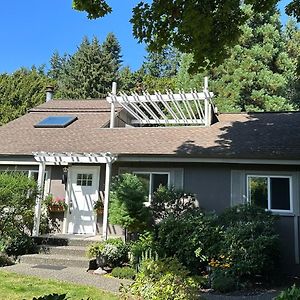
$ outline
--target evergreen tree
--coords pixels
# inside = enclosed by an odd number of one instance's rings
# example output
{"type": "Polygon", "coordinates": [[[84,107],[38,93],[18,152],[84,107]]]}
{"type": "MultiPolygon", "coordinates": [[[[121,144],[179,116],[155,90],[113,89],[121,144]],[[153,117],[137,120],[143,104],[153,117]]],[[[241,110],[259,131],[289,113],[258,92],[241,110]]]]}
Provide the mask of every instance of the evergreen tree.
{"type": "Polygon", "coordinates": [[[11,74],[0,74],[0,126],[25,114],[30,109],[44,102],[45,100],[45,90],[48,84],[54,85],[56,83],[48,79],[42,68],[37,69],[35,66],[30,69],[22,68],[11,74]]]}
{"type": "Polygon", "coordinates": [[[76,53],[67,59],[66,56],[61,58],[56,54],[53,55],[51,65],[52,67],[49,73],[53,76],[58,76],[58,83],[59,89],[56,96],[63,98],[82,99],[93,98],[101,98],[106,97],[111,90],[112,82],[114,81],[118,81],[118,73],[121,62],[121,50],[117,40],[113,34],[109,34],[105,42],[101,45],[96,37],[93,38],[91,42],[85,36],[76,53]]]}
{"type": "Polygon", "coordinates": [[[239,111],[269,111],[290,110],[294,109],[295,87],[296,71],[295,62],[287,50],[287,44],[280,24],[279,15],[275,9],[267,14],[255,14],[250,6],[244,6],[245,14],[248,15],[248,20],[245,25],[241,26],[242,34],[237,45],[230,50],[230,55],[220,66],[206,70],[194,76],[189,76],[188,71],[189,65],[192,61],[191,56],[183,58],[177,80],[177,86],[180,88],[198,88],[203,85],[203,79],[204,75],[210,75],[210,89],[216,94],[215,101],[220,110],[228,112],[239,111]]]}
{"type": "Polygon", "coordinates": [[[143,67],[148,75],[159,78],[164,77],[172,77],[176,75],[178,71],[179,67],[181,54],[176,48],[170,47],[166,47],[160,52],[152,52],[148,50],[148,55],[146,56],[146,60],[143,65],[143,67]]]}

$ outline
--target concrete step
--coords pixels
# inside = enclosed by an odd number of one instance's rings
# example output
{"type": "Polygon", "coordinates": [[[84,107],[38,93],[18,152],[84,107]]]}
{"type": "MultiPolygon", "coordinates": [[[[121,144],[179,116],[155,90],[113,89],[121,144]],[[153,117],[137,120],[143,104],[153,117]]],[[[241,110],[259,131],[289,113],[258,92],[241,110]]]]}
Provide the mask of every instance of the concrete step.
{"type": "Polygon", "coordinates": [[[81,257],[85,257],[86,255],[86,253],[87,247],[83,246],[59,246],[43,245],[39,245],[39,253],[41,254],[60,255],[72,256],[81,257]]]}
{"type": "Polygon", "coordinates": [[[91,244],[98,241],[101,241],[101,237],[99,236],[91,238],[75,237],[70,238],[66,237],[58,237],[52,236],[46,237],[40,236],[38,237],[34,237],[34,241],[39,245],[63,246],[81,246],[86,247],[91,244]]]}
{"type": "Polygon", "coordinates": [[[20,257],[20,263],[23,263],[33,265],[45,265],[56,266],[75,267],[84,268],[88,269],[89,267],[89,259],[85,257],[68,256],[64,255],[38,254],[30,254],[28,255],[24,255],[20,257]]]}

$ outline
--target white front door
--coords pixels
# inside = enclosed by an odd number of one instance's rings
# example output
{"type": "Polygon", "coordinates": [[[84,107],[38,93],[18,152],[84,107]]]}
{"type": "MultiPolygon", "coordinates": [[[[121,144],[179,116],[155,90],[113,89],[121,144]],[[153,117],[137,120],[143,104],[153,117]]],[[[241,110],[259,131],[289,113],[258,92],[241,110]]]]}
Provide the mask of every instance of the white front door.
{"type": "Polygon", "coordinates": [[[68,181],[69,185],[68,196],[69,203],[68,224],[68,228],[67,232],[71,234],[96,234],[96,216],[94,210],[93,211],[94,202],[98,200],[99,175],[100,167],[87,167],[71,166],[69,175],[70,179],[68,181]]]}

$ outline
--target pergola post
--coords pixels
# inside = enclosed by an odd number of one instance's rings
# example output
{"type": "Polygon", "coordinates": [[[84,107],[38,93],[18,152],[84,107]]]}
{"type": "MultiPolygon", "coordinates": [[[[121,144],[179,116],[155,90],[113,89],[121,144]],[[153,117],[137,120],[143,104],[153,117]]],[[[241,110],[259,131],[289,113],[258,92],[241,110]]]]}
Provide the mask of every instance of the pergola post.
{"type": "Polygon", "coordinates": [[[105,178],[105,184],[104,203],[103,222],[103,239],[106,240],[107,240],[108,234],[107,230],[108,228],[108,213],[109,203],[110,189],[111,181],[112,165],[112,161],[110,160],[106,163],[105,178]]]}
{"type": "Polygon", "coordinates": [[[45,169],[45,162],[41,162],[39,163],[38,182],[38,187],[40,192],[37,197],[36,200],[35,208],[34,219],[33,236],[38,236],[39,234],[40,221],[41,213],[41,207],[43,196],[44,187],[45,169]]]}
{"type": "MultiPolygon", "coordinates": [[[[110,128],[114,128],[115,126],[115,104],[113,100],[111,103],[111,110],[110,114],[111,112],[110,119],[110,128]]],[[[112,84],[112,95],[116,95],[117,85],[116,81],[115,83],[114,81],[112,84]]]]}

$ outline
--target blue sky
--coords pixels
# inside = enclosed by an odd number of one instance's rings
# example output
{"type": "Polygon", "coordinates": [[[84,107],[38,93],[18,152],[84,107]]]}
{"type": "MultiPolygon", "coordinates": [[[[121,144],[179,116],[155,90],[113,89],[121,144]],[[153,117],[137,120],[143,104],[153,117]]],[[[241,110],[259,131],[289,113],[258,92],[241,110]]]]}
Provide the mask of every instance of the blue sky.
{"type": "MultiPolygon", "coordinates": [[[[90,38],[97,36],[102,42],[109,32],[114,32],[121,44],[123,57],[124,65],[129,65],[134,71],[140,66],[146,53],[144,45],[139,43],[133,38],[131,25],[129,22],[133,6],[141,1],[137,0],[108,0],[108,2],[113,8],[113,13],[99,20],[88,20],[85,13],[78,12],[71,9],[71,0],[16,0],[12,1],[2,1],[1,6],[0,29],[0,73],[7,72],[12,72],[22,66],[29,67],[33,65],[39,66],[43,64],[48,64],[50,57],[56,49],[61,54],[67,53],[71,54],[75,52],[77,47],[81,42],[84,35],[90,38]]],[[[286,0],[282,0],[279,6],[281,9],[290,1],[286,0]]],[[[286,18],[281,19],[285,22],[286,18]]]]}

